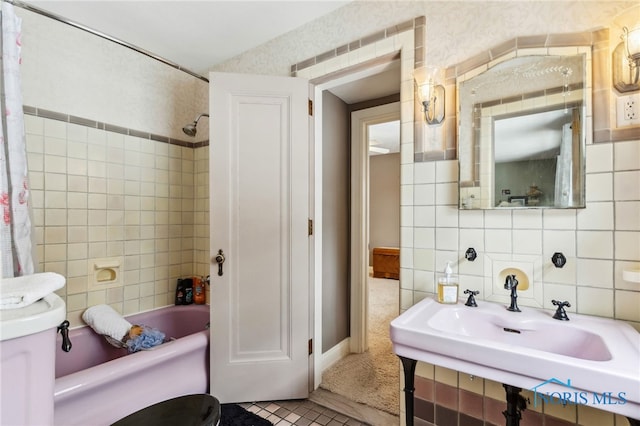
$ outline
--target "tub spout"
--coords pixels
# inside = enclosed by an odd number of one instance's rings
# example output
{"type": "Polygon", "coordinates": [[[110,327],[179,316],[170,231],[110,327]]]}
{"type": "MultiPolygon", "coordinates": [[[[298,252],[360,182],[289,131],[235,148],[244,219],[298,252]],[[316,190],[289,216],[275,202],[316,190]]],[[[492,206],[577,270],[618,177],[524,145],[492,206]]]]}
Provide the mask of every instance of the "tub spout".
{"type": "Polygon", "coordinates": [[[70,352],[72,345],[71,341],[70,341],[68,333],[69,331],[68,329],[70,324],[68,320],[64,320],[57,328],[57,330],[61,333],[62,339],[62,345],[61,347],[64,352],[70,352]]]}

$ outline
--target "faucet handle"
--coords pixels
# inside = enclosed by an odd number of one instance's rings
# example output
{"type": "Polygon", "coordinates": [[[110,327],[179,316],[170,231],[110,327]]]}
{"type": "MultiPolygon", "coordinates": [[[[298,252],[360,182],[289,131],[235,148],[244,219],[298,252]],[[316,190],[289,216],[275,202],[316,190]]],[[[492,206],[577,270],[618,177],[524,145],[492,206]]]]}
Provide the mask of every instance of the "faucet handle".
{"type": "Polygon", "coordinates": [[[464,294],[469,294],[468,298],[465,304],[467,306],[473,307],[477,307],[477,304],[474,296],[479,294],[480,292],[479,291],[475,291],[468,289],[464,290],[464,294]]]}
{"type": "Polygon", "coordinates": [[[565,310],[564,307],[571,307],[570,303],[567,301],[562,301],[552,300],[552,304],[558,308],[553,316],[554,319],[565,321],[568,321],[569,319],[565,310]]]}

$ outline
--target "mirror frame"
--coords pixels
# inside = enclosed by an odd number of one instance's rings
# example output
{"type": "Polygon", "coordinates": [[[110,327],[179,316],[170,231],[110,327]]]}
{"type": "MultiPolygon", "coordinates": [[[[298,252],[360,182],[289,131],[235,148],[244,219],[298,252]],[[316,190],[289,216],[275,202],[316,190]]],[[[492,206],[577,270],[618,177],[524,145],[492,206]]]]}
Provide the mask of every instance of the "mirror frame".
{"type": "MultiPolygon", "coordinates": [[[[592,142],[593,137],[592,118],[592,47],[582,45],[573,47],[555,47],[540,49],[515,49],[491,61],[471,69],[456,79],[457,142],[459,169],[458,179],[459,189],[458,209],[471,210],[478,210],[518,208],[540,208],[545,209],[562,208],[584,208],[586,204],[585,199],[585,179],[586,145],[592,142]],[[460,85],[500,64],[515,58],[537,56],[577,56],[582,54],[584,66],[582,90],[582,94],[580,98],[573,97],[567,105],[572,106],[581,105],[582,117],[580,140],[580,164],[573,174],[578,178],[577,186],[580,191],[579,196],[571,203],[565,207],[553,205],[549,206],[534,206],[530,205],[501,207],[495,205],[493,198],[497,199],[494,193],[491,200],[482,200],[480,193],[480,174],[479,170],[481,161],[490,161],[493,165],[493,158],[487,159],[486,149],[481,151],[475,146],[479,143],[473,133],[479,134],[481,121],[491,120],[491,127],[496,117],[486,118],[484,114],[479,115],[485,119],[471,117],[471,121],[475,121],[474,125],[478,126],[476,131],[466,134],[461,130],[463,123],[462,114],[460,85]],[[461,151],[468,154],[467,164],[461,161],[461,151]],[[462,145],[466,143],[469,148],[461,150],[462,145]],[[470,178],[462,180],[463,172],[470,178]]],[[[482,102],[482,108],[488,110],[494,106],[489,102],[482,102]]],[[[520,108],[520,113],[525,109],[520,108]]],[[[489,186],[494,186],[492,181],[489,186]]],[[[487,151],[492,152],[493,148],[487,151]]]]}

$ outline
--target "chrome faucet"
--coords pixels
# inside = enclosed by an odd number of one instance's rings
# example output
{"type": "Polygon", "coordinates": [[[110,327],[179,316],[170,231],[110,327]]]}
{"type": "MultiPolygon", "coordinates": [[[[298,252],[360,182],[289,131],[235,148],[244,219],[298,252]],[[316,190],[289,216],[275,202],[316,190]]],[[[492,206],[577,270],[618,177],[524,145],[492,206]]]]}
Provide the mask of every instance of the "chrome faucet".
{"type": "Polygon", "coordinates": [[[507,310],[514,312],[521,312],[517,305],[517,291],[518,281],[515,275],[507,275],[504,286],[504,288],[511,291],[510,295],[511,303],[507,310]]]}

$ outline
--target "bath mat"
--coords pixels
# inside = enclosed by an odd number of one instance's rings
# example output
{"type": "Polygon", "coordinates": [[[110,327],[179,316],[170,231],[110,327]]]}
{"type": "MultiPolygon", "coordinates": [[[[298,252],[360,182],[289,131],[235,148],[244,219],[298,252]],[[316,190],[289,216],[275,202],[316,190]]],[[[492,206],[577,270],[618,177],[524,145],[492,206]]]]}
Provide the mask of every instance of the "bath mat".
{"type": "Polygon", "coordinates": [[[221,404],[221,416],[219,426],[274,426],[271,422],[255,414],[250,412],[236,404],[221,404]]]}

